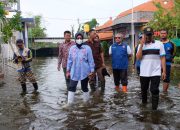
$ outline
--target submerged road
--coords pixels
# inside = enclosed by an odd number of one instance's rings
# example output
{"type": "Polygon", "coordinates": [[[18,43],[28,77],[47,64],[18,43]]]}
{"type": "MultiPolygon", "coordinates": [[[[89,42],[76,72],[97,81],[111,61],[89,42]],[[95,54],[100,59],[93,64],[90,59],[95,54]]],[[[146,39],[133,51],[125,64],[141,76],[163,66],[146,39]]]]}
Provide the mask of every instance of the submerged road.
{"type": "MultiPolygon", "coordinates": [[[[180,82],[180,68],[173,68],[171,86],[167,95],[162,94],[162,83],[160,87],[161,92],[160,97],[159,111],[151,111],[151,102],[149,99],[149,103],[146,108],[142,107],[141,104],[140,86],[139,79],[133,71],[132,67],[130,65],[129,74],[129,78],[128,93],[126,94],[114,92],[113,77],[106,77],[106,89],[103,94],[98,91],[93,95],[92,94],[89,106],[82,106],[82,93],[80,89],[80,83],[75,96],[76,105],[72,108],[68,110],[63,110],[62,107],[66,102],[67,98],[67,94],[63,71],[57,72],[57,58],[39,58],[33,61],[33,68],[39,83],[39,95],[30,94],[33,90],[32,85],[28,83],[28,93],[25,97],[20,96],[21,88],[16,79],[17,75],[13,68],[7,67],[7,73],[4,80],[5,83],[0,85],[0,130],[175,130],[180,129],[180,90],[178,87],[178,82],[180,82]]],[[[111,69],[108,59],[106,64],[110,73],[111,69]]]]}

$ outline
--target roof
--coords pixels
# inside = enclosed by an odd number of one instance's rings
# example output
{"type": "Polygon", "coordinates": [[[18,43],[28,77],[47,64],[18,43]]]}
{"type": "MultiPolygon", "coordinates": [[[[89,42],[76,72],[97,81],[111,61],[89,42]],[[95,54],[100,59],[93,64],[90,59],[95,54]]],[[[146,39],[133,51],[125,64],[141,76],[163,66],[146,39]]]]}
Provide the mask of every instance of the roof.
{"type": "Polygon", "coordinates": [[[33,27],[35,25],[35,21],[34,18],[21,18],[21,22],[25,22],[28,26],[29,27],[33,27]]]}
{"type": "Polygon", "coordinates": [[[105,32],[101,32],[97,33],[99,37],[100,40],[111,40],[113,37],[113,31],[107,31],[105,32]]]}
{"type": "MultiPolygon", "coordinates": [[[[144,3],[137,6],[133,8],[134,12],[141,12],[139,11],[143,12],[141,11],[148,12],[153,12],[157,11],[157,9],[155,5],[154,6],[154,2],[160,2],[162,6],[163,7],[167,9],[172,9],[174,5],[173,2],[173,0],[169,0],[167,4],[166,3],[165,5],[163,0],[151,0],[149,1],[144,3]]],[[[128,10],[123,12],[119,14],[116,18],[117,19],[118,19],[132,13],[132,9],[130,9],[128,10]]]]}
{"type": "Polygon", "coordinates": [[[113,22],[112,18],[111,18],[101,26],[98,26],[96,29],[96,31],[98,31],[112,26],[113,22]]]}
{"type": "Polygon", "coordinates": [[[98,35],[101,41],[102,40],[108,40],[112,39],[113,35],[113,31],[107,31],[106,29],[111,27],[113,23],[113,21],[111,17],[110,19],[101,26],[97,27],[96,30],[98,35]]]}
{"type": "MultiPolygon", "coordinates": [[[[167,9],[172,9],[174,5],[173,2],[173,0],[169,0],[167,4],[166,3],[165,5],[163,0],[151,0],[149,1],[144,3],[137,6],[133,8],[134,10],[134,12],[153,12],[157,11],[157,9],[155,5],[154,6],[154,2],[160,2],[163,7],[167,9]]],[[[100,38],[100,40],[112,39],[113,34],[114,33],[110,31],[106,32],[104,31],[103,33],[103,30],[107,30],[105,29],[109,30],[107,28],[109,28],[113,25],[113,21],[111,17],[110,20],[109,20],[101,26],[97,27],[96,30],[97,31],[99,31],[98,34],[100,38]]],[[[128,9],[130,10],[127,10],[121,13],[117,16],[115,20],[119,19],[132,13],[132,9],[128,9]]],[[[145,22],[148,22],[148,20],[146,19],[141,19],[141,21],[138,21],[143,23],[145,22]]]]}

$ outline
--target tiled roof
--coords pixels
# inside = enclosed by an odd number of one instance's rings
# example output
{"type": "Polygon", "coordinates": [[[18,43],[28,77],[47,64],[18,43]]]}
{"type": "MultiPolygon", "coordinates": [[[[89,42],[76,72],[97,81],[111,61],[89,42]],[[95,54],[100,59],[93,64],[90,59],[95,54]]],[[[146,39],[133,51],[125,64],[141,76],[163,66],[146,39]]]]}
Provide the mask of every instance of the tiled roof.
{"type": "MultiPolygon", "coordinates": [[[[173,0],[168,0],[168,3],[166,4],[165,5],[163,0],[151,0],[147,2],[146,2],[135,7],[134,8],[134,12],[145,11],[145,12],[148,11],[153,12],[157,11],[157,9],[155,5],[154,6],[154,2],[160,2],[163,7],[167,9],[172,9],[173,7],[173,0]]],[[[118,15],[116,19],[118,19],[132,13],[131,11],[133,10],[131,9],[128,10],[123,12],[118,15]]]]}
{"type": "Polygon", "coordinates": [[[100,40],[111,40],[113,37],[113,31],[109,31],[105,32],[101,32],[97,33],[99,36],[100,40]]]}
{"type": "Polygon", "coordinates": [[[102,30],[112,26],[113,21],[111,17],[107,22],[103,24],[103,25],[96,28],[96,31],[100,31],[96,33],[99,35],[100,40],[107,40],[112,39],[113,35],[113,31],[104,31],[102,30]]]}
{"type": "MultiPolygon", "coordinates": [[[[147,2],[146,2],[135,7],[134,8],[134,12],[141,12],[139,11],[144,12],[142,11],[147,12],[153,12],[157,11],[157,9],[155,5],[154,6],[154,2],[160,2],[163,7],[167,9],[172,9],[173,7],[173,0],[168,0],[168,3],[166,4],[165,5],[163,0],[151,0],[147,2]]],[[[113,35],[113,32],[110,31],[106,32],[100,32],[100,30],[102,30],[112,26],[113,22],[113,20],[111,19],[109,20],[104,24],[103,25],[96,28],[97,31],[99,31],[98,34],[101,40],[103,40],[112,39],[113,35]]],[[[132,9],[130,9],[128,10],[123,12],[119,14],[116,18],[117,19],[121,18],[129,14],[131,14],[132,9]]],[[[143,20],[139,22],[149,22],[145,19],[141,19],[143,20]]]]}
{"type": "Polygon", "coordinates": [[[113,21],[111,17],[108,21],[101,26],[98,26],[96,29],[97,31],[103,29],[107,28],[111,26],[112,26],[113,21]]]}

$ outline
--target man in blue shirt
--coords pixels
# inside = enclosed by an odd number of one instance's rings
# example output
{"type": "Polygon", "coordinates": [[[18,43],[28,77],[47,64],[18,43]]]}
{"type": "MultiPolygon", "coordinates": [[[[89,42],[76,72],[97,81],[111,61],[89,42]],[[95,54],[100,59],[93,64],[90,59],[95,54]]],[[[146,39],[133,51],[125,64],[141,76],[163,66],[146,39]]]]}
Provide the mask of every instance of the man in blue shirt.
{"type": "Polygon", "coordinates": [[[119,92],[120,90],[119,86],[120,84],[120,80],[122,84],[122,90],[123,92],[127,92],[127,86],[128,82],[127,77],[128,61],[128,57],[131,56],[131,50],[129,46],[125,43],[123,41],[123,34],[118,33],[117,35],[116,33],[115,39],[115,43],[111,45],[109,49],[109,53],[112,57],[112,65],[114,80],[115,86],[115,90],[119,92]]]}
{"type": "Polygon", "coordinates": [[[17,66],[18,67],[17,72],[19,73],[19,77],[18,80],[20,81],[22,88],[22,93],[21,93],[22,95],[26,94],[27,90],[26,86],[26,82],[27,78],[33,85],[34,87],[34,92],[36,93],[38,89],[38,85],[35,78],[31,68],[30,63],[32,60],[32,53],[30,49],[24,47],[24,43],[22,39],[20,39],[16,41],[17,49],[17,51],[15,51],[14,56],[14,62],[17,66]]]}
{"type": "Polygon", "coordinates": [[[89,76],[93,75],[94,71],[95,64],[94,63],[92,52],[91,48],[87,45],[84,45],[83,42],[83,36],[81,33],[77,33],[75,37],[76,38],[75,43],[76,41],[76,45],[73,45],[70,49],[67,64],[67,71],[66,76],[70,78],[70,85],[68,91],[68,105],[72,104],[74,101],[74,95],[76,91],[76,86],[77,88],[78,81],[81,81],[81,86],[83,93],[83,101],[86,103],[89,99],[88,84],[89,76]]]}
{"type": "Polygon", "coordinates": [[[167,92],[169,87],[170,79],[171,67],[171,63],[172,63],[176,52],[176,48],[175,44],[172,43],[167,37],[168,37],[168,33],[167,30],[164,29],[160,31],[161,42],[163,43],[166,54],[166,78],[167,79],[163,80],[163,92],[167,92]]]}

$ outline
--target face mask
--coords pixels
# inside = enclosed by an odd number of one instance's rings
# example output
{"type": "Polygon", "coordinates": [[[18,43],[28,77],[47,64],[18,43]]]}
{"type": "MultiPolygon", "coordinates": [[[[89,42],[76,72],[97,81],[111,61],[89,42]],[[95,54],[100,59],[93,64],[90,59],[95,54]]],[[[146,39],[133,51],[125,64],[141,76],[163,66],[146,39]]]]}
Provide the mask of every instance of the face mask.
{"type": "Polygon", "coordinates": [[[83,40],[79,39],[75,41],[77,42],[76,43],[80,45],[81,44],[83,43],[83,40]]]}

